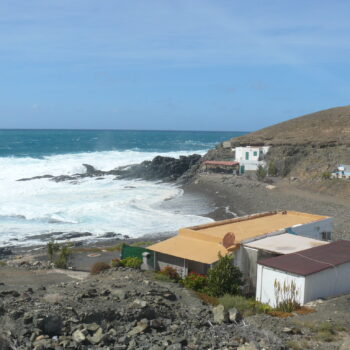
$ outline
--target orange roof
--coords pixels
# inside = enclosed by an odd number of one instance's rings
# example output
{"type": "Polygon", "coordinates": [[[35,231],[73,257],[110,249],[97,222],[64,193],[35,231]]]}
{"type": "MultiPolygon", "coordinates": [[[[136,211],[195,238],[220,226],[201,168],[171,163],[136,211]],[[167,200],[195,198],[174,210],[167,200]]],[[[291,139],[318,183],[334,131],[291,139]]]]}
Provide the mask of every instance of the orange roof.
{"type": "Polygon", "coordinates": [[[208,165],[220,165],[229,166],[238,165],[239,163],[240,162],[230,161],[204,161],[203,164],[208,165]]]}
{"type": "Polygon", "coordinates": [[[228,251],[224,246],[218,243],[208,242],[209,241],[178,235],[177,236],[153,245],[147,248],[156,252],[174,256],[185,259],[199,262],[207,264],[212,264],[218,260],[218,254],[226,255],[228,251]]]}
{"type": "Polygon", "coordinates": [[[235,236],[235,242],[238,243],[245,240],[277,231],[297,225],[307,224],[328,218],[327,216],[323,216],[299,212],[289,211],[282,212],[270,212],[252,215],[240,218],[237,218],[186,228],[202,234],[205,234],[221,238],[228,232],[233,232],[235,236]]]}
{"type": "Polygon", "coordinates": [[[290,211],[286,212],[272,212],[256,214],[244,217],[231,219],[192,227],[180,229],[178,235],[174,237],[148,247],[148,249],[158,252],[186,259],[200,262],[210,264],[218,260],[218,253],[225,255],[236,248],[240,242],[253,238],[301,224],[305,224],[325,219],[329,217],[290,211]]]}

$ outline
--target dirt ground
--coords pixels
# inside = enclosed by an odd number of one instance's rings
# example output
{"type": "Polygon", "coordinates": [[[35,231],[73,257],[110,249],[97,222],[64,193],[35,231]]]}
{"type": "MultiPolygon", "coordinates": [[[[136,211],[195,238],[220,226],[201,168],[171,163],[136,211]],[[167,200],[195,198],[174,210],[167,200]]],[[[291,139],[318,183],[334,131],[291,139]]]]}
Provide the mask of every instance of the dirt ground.
{"type": "MultiPolygon", "coordinates": [[[[222,216],[226,213],[233,213],[237,216],[241,216],[265,211],[282,210],[292,210],[330,216],[334,218],[334,239],[350,239],[350,199],[337,197],[309,191],[299,188],[297,183],[289,183],[285,181],[275,181],[272,186],[266,183],[252,180],[246,177],[239,177],[231,175],[201,173],[197,175],[193,182],[185,186],[185,190],[196,193],[197,192],[203,193],[213,201],[219,209],[217,211],[222,216]]],[[[225,217],[218,217],[214,215],[214,219],[222,219],[225,217]]]]}
{"type": "Polygon", "coordinates": [[[70,282],[75,280],[79,280],[83,279],[89,275],[83,272],[79,272],[67,270],[60,270],[56,269],[48,270],[29,270],[20,268],[10,267],[5,266],[0,268],[0,291],[4,290],[13,289],[17,291],[22,291],[26,290],[30,288],[36,289],[43,286],[57,285],[57,284],[70,282]]]}

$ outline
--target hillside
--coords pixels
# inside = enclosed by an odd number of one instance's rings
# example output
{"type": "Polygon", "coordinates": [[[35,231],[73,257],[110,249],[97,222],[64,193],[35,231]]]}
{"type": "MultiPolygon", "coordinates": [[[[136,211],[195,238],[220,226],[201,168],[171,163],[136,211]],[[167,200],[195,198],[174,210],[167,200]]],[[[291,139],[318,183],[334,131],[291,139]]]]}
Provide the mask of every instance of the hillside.
{"type": "Polygon", "coordinates": [[[328,179],[332,171],[340,164],[350,164],[350,106],[344,106],[321,111],[299,117],[229,140],[231,147],[227,147],[227,142],[220,144],[205,155],[203,159],[216,160],[234,160],[234,147],[249,145],[267,145],[271,146],[266,158],[268,168],[272,162],[278,176],[272,181],[283,180],[288,183],[292,180],[292,184],[304,190],[309,190],[313,192],[319,192],[333,196],[350,197],[350,181],[328,179]]]}
{"type": "Polygon", "coordinates": [[[233,146],[244,145],[313,145],[320,146],[343,145],[350,145],[350,106],[345,106],[325,110],[302,116],[265,128],[249,134],[236,138],[230,140],[233,146]]]}

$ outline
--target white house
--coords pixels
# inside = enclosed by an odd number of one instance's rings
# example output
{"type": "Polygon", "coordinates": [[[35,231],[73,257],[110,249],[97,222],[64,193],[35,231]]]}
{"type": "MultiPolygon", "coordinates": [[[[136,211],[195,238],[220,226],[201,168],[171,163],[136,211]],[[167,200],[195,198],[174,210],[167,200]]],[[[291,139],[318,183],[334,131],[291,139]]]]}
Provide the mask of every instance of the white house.
{"type": "Polygon", "coordinates": [[[331,177],[334,178],[342,178],[349,179],[350,177],[350,165],[346,165],[342,164],[337,167],[337,168],[333,173],[332,171],[331,177]]]}
{"type": "Polygon", "coordinates": [[[325,298],[350,293],[350,241],[341,240],[335,242],[290,254],[284,255],[263,260],[258,262],[257,276],[256,297],[257,300],[270,305],[276,307],[278,297],[283,300],[281,294],[277,293],[274,285],[277,280],[281,285],[285,284],[289,287],[293,282],[297,291],[296,300],[302,305],[310,301],[320,298],[325,298]]]}
{"type": "Polygon", "coordinates": [[[244,147],[238,147],[234,148],[235,154],[235,161],[240,163],[240,173],[244,173],[246,171],[256,171],[259,165],[266,166],[265,158],[270,146],[255,147],[253,146],[248,146],[244,147]]]}

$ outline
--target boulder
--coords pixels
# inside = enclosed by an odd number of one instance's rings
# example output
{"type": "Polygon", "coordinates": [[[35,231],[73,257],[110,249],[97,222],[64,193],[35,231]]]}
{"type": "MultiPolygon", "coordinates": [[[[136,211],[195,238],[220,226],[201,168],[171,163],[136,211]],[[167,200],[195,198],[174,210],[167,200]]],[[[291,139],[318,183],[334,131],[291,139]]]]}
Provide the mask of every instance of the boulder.
{"type": "Polygon", "coordinates": [[[148,328],[149,327],[149,323],[147,319],[143,319],[137,323],[136,327],[133,328],[128,334],[129,336],[133,336],[137,334],[145,332],[148,328]]]}
{"type": "Polygon", "coordinates": [[[215,307],[214,306],[212,310],[213,314],[214,323],[220,324],[228,321],[228,313],[225,309],[223,305],[219,305],[215,307]]]}
{"type": "Polygon", "coordinates": [[[236,322],[240,321],[241,317],[240,313],[239,312],[236,308],[230,308],[228,311],[229,320],[232,322],[236,322]]]}
{"type": "Polygon", "coordinates": [[[85,341],[86,337],[86,335],[82,332],[84,331],[77,329],[79,330],[74,331],[72,335],[73,340],[77,343],[81,343],[85,341]]]}
{"type": "Polygon", "coordinates": [[[104,335],[102,329],[99,327],[93,334],[92,336],[89,335],[86,337],[89,342],[93,345],[100,343],[104,335]]]}
{"type": "Polygon", "coordinates": [[[45,317],[41,320],[38,323],[38,328],[42,330],[43,333],[48,335],[50,336],[61,335],[62,327],[62,320],[60,316],[58,315],[51,315],[45,317]]]}

